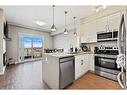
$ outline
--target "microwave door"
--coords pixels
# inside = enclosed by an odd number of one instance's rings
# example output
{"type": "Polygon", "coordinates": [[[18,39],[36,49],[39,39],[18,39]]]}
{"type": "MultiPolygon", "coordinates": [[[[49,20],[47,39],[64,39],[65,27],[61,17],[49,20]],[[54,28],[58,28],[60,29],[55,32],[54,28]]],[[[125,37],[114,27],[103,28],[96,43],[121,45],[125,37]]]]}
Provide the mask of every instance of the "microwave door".
{"type": "Polygon", "coordinates": [[[125,61],[126,51],[126,31],[124,19],[124,15],[123,13],[122,18],[120,24],[118,35],[118,44],[119,54],[117,58],[117,64],[120,69],[121,67],[121,72],[119,73],[117,79],[118,77],[118,81],[121,87],[123,88],[127,87],[125,85],[125,72],[124,72],[126,60],[125,61]]]}

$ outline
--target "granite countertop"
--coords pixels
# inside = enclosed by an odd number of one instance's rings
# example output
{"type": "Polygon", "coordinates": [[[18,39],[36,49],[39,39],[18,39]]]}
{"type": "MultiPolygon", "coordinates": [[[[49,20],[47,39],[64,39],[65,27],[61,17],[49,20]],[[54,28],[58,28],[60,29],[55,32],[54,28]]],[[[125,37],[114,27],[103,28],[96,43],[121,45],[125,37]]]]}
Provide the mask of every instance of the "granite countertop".
{"type": "Polygon", "coordinates": [[[56,57],[60,58],[63,57],[74,56],[73,54],[63,53],[44,53],[44,55],[56,57]]]}
{"type": "Polygon", "coordinates": [[[44,55],[46,55],[56,57],[60,58],[63,57],[76,56],[84,54],[94,54],[91,52],[85,52],[73,53],[68,53],[62,52],[64,53],[44,53],[44,55]]]}

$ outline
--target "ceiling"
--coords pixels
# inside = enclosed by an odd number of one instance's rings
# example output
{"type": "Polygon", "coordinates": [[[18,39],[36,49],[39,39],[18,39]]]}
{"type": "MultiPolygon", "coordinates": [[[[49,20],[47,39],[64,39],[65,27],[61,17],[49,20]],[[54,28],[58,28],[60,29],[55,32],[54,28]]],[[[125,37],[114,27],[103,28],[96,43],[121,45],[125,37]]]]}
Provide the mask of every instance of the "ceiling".
{"type": "MultiPolygon", "coordinates": [[[[3,8],[5,13],[5,18],[6,16],[7,21],[13,24],[22,25],[32,27],[38,29],[42,29],[40,30],[49,32],[52,24],[52,6],[0,6],[0,8],[3,8]],[[43,26],[39,26],[34,23],[37,20],[42,21],[46,23],[47,24],[43,26]]],[[[73,22],[73,17],[76,16],[78,18],[86,17],[95,13],[95,6],[56,6],[55,9],[55,24],[57,28],[63,27],[64,25],[64,20],[65,22],[64,15],[64,11],[68,11],[67,18],[67,22],[68,24],[73,22]]]]}

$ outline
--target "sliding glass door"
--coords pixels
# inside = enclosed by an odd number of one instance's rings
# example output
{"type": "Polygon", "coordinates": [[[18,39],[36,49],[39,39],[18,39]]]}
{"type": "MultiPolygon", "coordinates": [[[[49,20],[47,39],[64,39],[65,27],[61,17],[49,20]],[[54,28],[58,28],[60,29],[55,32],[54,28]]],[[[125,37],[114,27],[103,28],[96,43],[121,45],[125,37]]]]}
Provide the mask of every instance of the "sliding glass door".
{"type": "Polygon", "coordinates": [[[41,36],[35,35],[21,34],[20,33],[19,40],[19,60],[21,61],[33,59],[37,58],[41,58],[42,57],[43,49],[43,38],[41,36]]]}
{"type": "Polygon", "coordinates": [[[42,42],[42,37],[36,36],[37,37],[33,37],[33,58],[38,58],[42,57],[42,49],[43,51],[42,46],[43,43],[42,42]]]}
{"type": "Polygon", "coordinates": [[[24,35],[23,38],[24,52],[24,59],[31,59],[33,56],[32,49],[32,45],[33,41],[31,40],[33,40],[31,36],[27,35],[24,35]]]}

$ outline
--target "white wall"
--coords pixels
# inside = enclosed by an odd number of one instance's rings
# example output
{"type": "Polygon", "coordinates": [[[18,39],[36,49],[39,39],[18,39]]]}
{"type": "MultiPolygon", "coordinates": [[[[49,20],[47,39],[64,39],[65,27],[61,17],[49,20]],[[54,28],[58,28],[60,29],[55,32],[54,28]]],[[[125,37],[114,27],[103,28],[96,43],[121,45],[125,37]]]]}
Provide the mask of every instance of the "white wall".
{"type": "Polygon", "coordinates": [[[52,36],[51,38],[50,33],[42,32],[43,31],[38,31],[30,29],[25,28],[12,25],[9,25],[9,38],[11,38],[11,41],[7,41],[7,58],[12,58],[17,61],[18,61],[18,50],[19,52],[18,47],[18,34],[21,33],[26,33],[31,34],[42,35],[44,38],[44,48],[52,48],[53,44],[52,46],[52,36]]]}
{"type": "Polygon", "coordinates": [[[72,30],[71,33],[70,31],[68,35],[62,34],[56,35],[53,37],[53,41],[54,45],[53,43],[55,49],[56,48],[63,48],[65,52],[69,50],[70,46],[70,44],[74,46],[72,47],[77,47],[78,45],[76,44],[78,44],[77,40],[77,36],[76,38],[73,33],[74,33],[72,30]]]}
{"type": "Polygon", "coordinates": [[[0,74],[2,72],[3,68],[3,21],[4,23],[3,19],[4,15],[3,16],[3,11],[4,10],[0,9],[0,74]]]}

